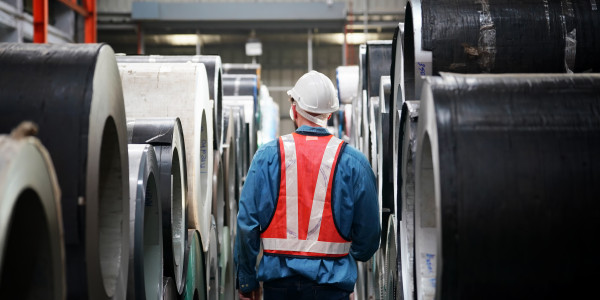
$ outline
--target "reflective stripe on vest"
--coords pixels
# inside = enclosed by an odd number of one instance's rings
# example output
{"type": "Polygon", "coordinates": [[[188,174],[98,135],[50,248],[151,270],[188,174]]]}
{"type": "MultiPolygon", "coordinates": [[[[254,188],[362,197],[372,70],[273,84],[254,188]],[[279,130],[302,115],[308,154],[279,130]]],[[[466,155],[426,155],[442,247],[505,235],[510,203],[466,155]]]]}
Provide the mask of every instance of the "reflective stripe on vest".
{"type": "Polygon", "coordinates": [[[281,169],[281,179],[279,197],[274,215],[266,230],[261,235],[264,253],[322,257],[336,257],[348,255],[351,243],[341,236],[334,225],[331,201],[331,192],[334,170],[343,141],[333,136],[305,136],[294,133],[280,137],[281,169]],[[320,158],[320,164],[317,163],[320,158]]]}

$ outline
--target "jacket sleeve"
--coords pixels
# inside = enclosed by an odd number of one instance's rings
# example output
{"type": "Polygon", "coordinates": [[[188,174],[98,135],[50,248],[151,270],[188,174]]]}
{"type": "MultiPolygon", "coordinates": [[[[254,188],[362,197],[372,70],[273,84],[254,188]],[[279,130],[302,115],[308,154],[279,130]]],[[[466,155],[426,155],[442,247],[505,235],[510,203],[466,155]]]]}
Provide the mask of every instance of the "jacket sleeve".
{"type": "Polygon", "coordinates": [[[237,232],[234,257],[237,271],[237,280],[238,288],[243,292],[248,292],[254,290],[259,287],[256,274],[256,266],[257,258],[260,248],[259,198],[260,196],[260,187],[264,185],[264,179],[263,172],[260,172],[261,164],[261,159],[258,152],[249,169],[240,198],[238,215],[237,220],[237,232]]]}
{"type": "Polygon", "coordinates": [[[354,213],[351,233],[352,241],[350,253],[356,260],[363,261],[368,261],[379,248],[381,229],[379,222],[373,220],[379,220],[379,212],[378,195],[375,176],[370,166],[365,159],[358,162],[358,167],[353,177],[354,198],[354,213]]]}

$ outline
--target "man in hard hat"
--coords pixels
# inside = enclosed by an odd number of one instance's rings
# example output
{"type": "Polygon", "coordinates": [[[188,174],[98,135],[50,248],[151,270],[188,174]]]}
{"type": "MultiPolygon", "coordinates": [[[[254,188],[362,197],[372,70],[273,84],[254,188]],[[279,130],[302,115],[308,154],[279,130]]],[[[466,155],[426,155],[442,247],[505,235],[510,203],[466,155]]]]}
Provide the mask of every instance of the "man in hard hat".
{"type": "Polygon", "coordinates": [[[287,92],[292,102],[290,115],[297,128],[295,132],[263,145],[254,156],[240,197],[235,255],[239,293],[241,299],[260,299],[259,281],[263,281],[264,299],[347,299],[353,290],[357,277],[356,260],[368,261],[379,247],[380,235],[379,212],[375,177],[369,163],[362,153],[332,135],[325,129],[328,119],[339,107],[335,89],[329,78],[319,72],[311,71],[300,78],[292,89],[287,92]],[[262,244],[263,254],[257,273],[255,264],[262,244]]]}

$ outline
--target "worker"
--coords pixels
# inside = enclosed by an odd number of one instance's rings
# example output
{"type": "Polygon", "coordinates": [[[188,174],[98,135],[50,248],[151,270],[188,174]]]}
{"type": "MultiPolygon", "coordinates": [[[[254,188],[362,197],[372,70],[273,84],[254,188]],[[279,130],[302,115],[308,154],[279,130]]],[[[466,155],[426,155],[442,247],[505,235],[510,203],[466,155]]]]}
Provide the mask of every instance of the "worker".
{"type": "Polygon", "coordinates": [[[263,145],[254,156],[240,197],[235,248],[235,259],[240,299],[260,299],[261,291],[259,282],[263,282],[264,299],[348,299],[354,288],[357,277],[357,261],[368,261],[379,247],[381,230],[375,176],[365,156],[357,150],[329,133],[326,128],[328,120],[339,108],[336,92],[330,79],[318,72],[311,71],[300,78],[292,89],[287,92],[291,102],[290,115],[296,127],[295,132],[263,145]],[[261,246],[263,251],[257,273],[256,266],[261,246]]]}

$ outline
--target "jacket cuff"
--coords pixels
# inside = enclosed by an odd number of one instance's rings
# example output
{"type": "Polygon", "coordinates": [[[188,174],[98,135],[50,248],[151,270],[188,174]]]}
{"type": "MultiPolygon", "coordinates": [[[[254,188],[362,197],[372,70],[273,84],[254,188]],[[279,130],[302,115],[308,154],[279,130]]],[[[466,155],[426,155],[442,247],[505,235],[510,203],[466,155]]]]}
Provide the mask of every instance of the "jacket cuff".
{"type": "Polygon", "coordinates": [[[239,278],[238,279],[239,287],[240,291],[244,293],[252,291],[258,288],[259,286],[259,282],[254,278],[249,278],[240,274],[239,278]]]}

